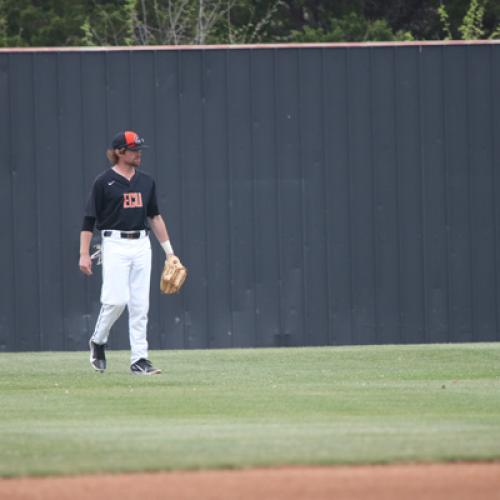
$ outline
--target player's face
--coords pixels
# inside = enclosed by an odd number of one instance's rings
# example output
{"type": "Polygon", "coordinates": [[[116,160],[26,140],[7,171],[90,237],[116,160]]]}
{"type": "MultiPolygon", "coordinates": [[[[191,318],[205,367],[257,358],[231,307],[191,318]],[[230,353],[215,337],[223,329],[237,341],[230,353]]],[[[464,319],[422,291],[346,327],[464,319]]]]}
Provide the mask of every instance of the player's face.
{"type": "Polygon", "coordinates": [[[129,150],[125,150],[125,152],[123,158],[124,162],[129,166],[136,168],[140,166],[141,162],[142,151],[140,150],[135,151],[129,150]]]}

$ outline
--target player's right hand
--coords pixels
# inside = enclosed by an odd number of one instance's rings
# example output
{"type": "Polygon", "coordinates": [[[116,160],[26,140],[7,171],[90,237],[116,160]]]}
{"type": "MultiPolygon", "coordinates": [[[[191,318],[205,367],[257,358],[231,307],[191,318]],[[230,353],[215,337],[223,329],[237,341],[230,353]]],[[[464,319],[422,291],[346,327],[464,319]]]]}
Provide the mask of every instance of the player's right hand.
{"type": "Polygon", "coordinates": [[[92,262],[90,256],[91,255],[85,254],[87,255],[82,255],[80,256],[79,265],[80,271],[84,274],[88,276],[92,275],[92,262]]]}

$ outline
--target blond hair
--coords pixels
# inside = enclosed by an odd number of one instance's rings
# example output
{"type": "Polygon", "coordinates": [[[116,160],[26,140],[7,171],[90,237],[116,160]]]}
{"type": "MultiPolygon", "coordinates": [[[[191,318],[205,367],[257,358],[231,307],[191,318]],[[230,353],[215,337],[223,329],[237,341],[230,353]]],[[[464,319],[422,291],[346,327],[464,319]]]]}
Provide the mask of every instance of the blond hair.
{"type": "Polygon", "coordinates": [[[118,162],[119,156],[118,158],[117,150],[113,149],[108,149],[106,152],[106,156],[109,161],[112,165],[116,165],[118,162]]]}

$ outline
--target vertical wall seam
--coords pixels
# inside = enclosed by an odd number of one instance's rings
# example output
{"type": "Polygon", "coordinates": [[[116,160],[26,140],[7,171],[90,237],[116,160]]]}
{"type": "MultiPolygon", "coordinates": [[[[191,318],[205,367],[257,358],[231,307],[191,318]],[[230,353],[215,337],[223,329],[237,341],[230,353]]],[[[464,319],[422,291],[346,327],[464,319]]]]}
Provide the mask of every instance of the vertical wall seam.
{"type": "Polygon", "coordinates": [[[334,343],[334,339],[332,330],[331,305],[331,277],[332,271],[330,261],[330,237],[329,216],[328,177],[328,170],[326,150],[326,115],[325,111],[326,105],[325,99],[326,94],[325,49],[321,47],[320,51],[321,57],[321,93],[320,100],[321,104],[320,108],[322,129],[321,132],[323,189],[322,192],[324,207],[324,227],[325,241],[324,246],[325,256],[326,284],[326,306],[327,344],[330,345],[334,343]]]}
{"type": "MultiPolygon", "coordinates": [[[[156,183],[158,180],[158,146],[161,142],[158,136],[159,125],[158,121],[158,83],[159,79],[158,74],[158,51],[153,49],[152,53],[153,61],[152,60],[153,70],[153,115],[155,147],[153,149],[154,163],[154,176],[156,183]]],[[[162,313],[161,315],[162,308],[158,306],[156,315],[159,332],[158,332],[160,348],[164,348],[162,337],[162,313]]]]}
{"type": "MultiPolygon", "coordinates": [[[[60,193],[64,192],[64,187],[62,182],[61,147],[61,136],[60,132],[62,128],[61,125],[61,103],[60,60],[61,55],[57,52],[56,57],[56,92],[57,114],[57,155],[58,173],[59,191],[60,193]]],[[[62,334],[62,349],[66,351],[66,334],[65,336],[67,322],[66,317],[66,299],[64,274],[61,277],[61,288],[63,312],[62,321],[62,325],[63,329],[62,334]]],[[[63,248],[62,238],[64,233],[63,220],[64,211],[62,205],[62,197],[58,197],[59,209],[59,233],[60,243],[59,248],[63,248]]],[[[63,261],[64,252],[62,252],[61,261],[63,261]]]]}
{"type": "MultiPolygon", "coordinates": [[[[79,80],[79,98],[78,103],[80,108],[79,113],[80,118],[79,122],[80,128],[80,135],[83,139],[79,142],[78,161],[80,165],[80,186],[83,192],[85,188],[85,176],[84,169],[85,171],[84,152],[86,151],[85,146],[85,139],[86,135],[84,132],[85,128],[83,124],[84,122],[83,88],[82,81],[82,52],[79,52],[76,59],[78,64],[79,80]]],[[[83,285],[84,295],[84,299],[83,301],[85,309],[88,310],[88,294],[86,293],[88,284],[88,280],[85,279],[83,285]]]]}
{"type": "Polygon", "coordinates": [[[108,137],[110,136],[112,132],[110,129],[110,114],[109,95],[110,91],[109,72],[109,52],[104,52],[105,74],[105,105],[106,109],[105,114],[105,124],[108,137]]]}
{"type": "Polygon", "coordinates": [[[373,49],[371,46],[368,51],[369,62],[368,67],[369,75],[368,79],[369,83],[369,120],[370,130],[369,153],[369,162],[371,177],[371,187],[372,225],[371,229],[372,253],[373,303],[374,323],[373,327],[375,338],[375,343],[378,343],[380,335],[378,308],[377,277],[377,232],[376,228],[377,222],[377,185],[375,167],[373,155],[374,153],[374,146],[373,132],[374,127],[373,118],[374,111],[373,102],[373,49]]]}
{"type": "MultiPolygon", "coordinates": [[[[87,324],[87,336],[92,326],[89,324],[90,310],[91,309],[90,304],[89,280],[85,279],[83,283],[85,310],[84,316],[87,324]]],[[[86,199],[88,186],[86,176],[86,166],[84,160],[81,164],[82,166],[82,175],[83,181],[81,186],[84,203],[86,199]]],[[[84,124],[85,108],[83,86],[80,92],[80,102],[82,121],[84,124]]],[[[79,56],[80,75],[83,75],[83,59],[84,55],[80,51],[79,56]]],[[[85,152],[87,150],[86,145],[86,135],[85,132],[82,136],[82,151],[85,152]]],[[[84,157],[84,152],[82,157],[84,157]]]]}
{"type": "Polygon", "coordinates": [[[347,206],[348,236],[349,270],[350,280],[349,289],[350,323],[350,338],[356,343],[358,336],[357,328],[354,319],[354,286],[353,282],[354,278],[353,251],[354,246],[353,239],[353,231],[352,204],[353,194],[352,190],[351,159],[350,147],[351,145],[351,137],[350,102],[349,104],[350,96],[349,88],[350,76],[350,66],[349,51],[343,48],[345,55],[345,66],[346,92],[345,101],[347,140],[346,154],[347,190],[348,195],[347,206]]]}
{"type": "Polygon", "coordinates": [[[401,228],[400,230],[401,221],[400,212],[401,202],[400,198],[401,194],[401,182],[399,170],[398,123],[398,102],[397,95],[398,89],[397,85],[398,77],[398,68],[396,52],[396,48],[394,46],[392,50],[393,56],[393,94],[394,104],[393,108],[394,130],[394,150],[396,166],[395,172],[396,178],[396,215],[395,213],[396,221],[397,253],[397,299],[398,321],[397,330],[399,343],[403,341],[403,328],[404,318],[401,301],[401,292],[402,288],[401,284],[402,276],[401,253],[401,228]]]}
{"type": "Polygon", "coordinates": [[[258,296],[257,277],[256,273],[257,267],[257,250],[256,246],[257,236],[256,217],[257,219],[256,184],[256,170],[254,150],[254,114],[253,95],[252,91],[253,85],[253,51],[248,51],[248,59],[250,90],[248,103],[250,123],[249,131],[250,135],[250,167],[252,178],[251,186],[252,192],[252,268],[252,274],[254,286],[253,308],[254,326],[254,346],[260,346],[260,334],[258,326],[257,308],[258,300],[258,296]]]}
{"type": "Polygon", "coordinates": [[[418,130],[419,156],[418,161],[420,173],[420,206],[421,228],[421,242],[420,247],[421,253],[422,275],[422,297],[423,301],[422,308],[423,332],[423,340],[424,342],[430,338],[428,315],[428,310],[427,273],[427,253],[426,201],[426,182],[424,158],[425,156],[424,131],[423,131],[425,119],[423,105],[424,98],[423,93],[423,75],[424,71],[422,67],[423,63],[423,48],[419,46],[417,57],[417,100],[419,112],[418,115],[418,130]]]}
{"type": "Polygon", "coordinates": [[[206,76],[206,51],[201,51],[201,74],[200,81],[201,107],[202,105],[200,122],[201,132],[201,157],[202,179],[204,190],[204,216],[205,220],[203,224],[204,236],[204,253],[205,287],[206,320],[207,328],[204,329],[205,335],[205,346],[210,349],[210,342],[212,329],[210,309],[210,303],[208,282],[210,282],[208,274],[209,270],[209,260],[208,256],[209,236],[206,219],[208,212],[209,201],[208,190],[207,170],[205,161],[206,155],[205,133],[206,105],[206,84],[205,80],[206,76]]]}
{"type": "Polygon", "coordinates": [[[40,191],[39,178],[37,168],[37,157],[35,153],[38,136],[36,128],[37,119],[35,83],[35,53],[32,53],[30,59],[31,65],[31,82],[32,104],[32,111],[33,115],[32,126],[33,131],[32,144],[34,148],[33,152],[32,165],[33,180],[35,188],[35,205],[37,209],[35,229],[35,238],[37,253],[36,259],[39,267],[36,269],[37,291],[38,331],[38,339],[40,348],[43,349],[44,341],[44,335],[42,322],[41,297],[42,296],[41,271],[43,268],[41,247],[40,234],[40,228],[41,224],[40,215],[40,191]]]}
{"type": "MultiPolygon", "coordinates": [[[[152,87],[152,93],[151,93],[153,102],[152,121],[155,131],[152,139],[156,141],[156,134],[158,129],[157,124],[157,118],[158,112],[156,104],[157,89],[156,80],[156,50],[151,50],[148,52],[140,53],[139,57],[144,56],[145,63],[148,63],[152,70],[152,80],[149,82],[152,87]],[[151,58],[147,57],[149,54],[151,58]]],[[[155,141],[154,147],[150,148],[149,149],[153,157],[150,162],[148,159],[148,168],[156,184],[158,180],[158,149],[155,141]]],[[[133,129],[137,131],[137,127],[133,129]]]]}
{"type": "MultiPolygon", "coordinates": [[[[20,309],[18,306],[17,298],[18,286],[16,277],[17,273],[17,260],[16,243],[18,231],[17,232],[16,215],[16,209],[14,192],[15,190],[17,170],[18,165],[14,166],[14,161],[11,162],[12,168],[11,184],[12,192],[11,202],[12,204],[12,245],[13,267],[13,275],[14,281],[12,285],[14,296],[14,324],[16,333],[20,332],[19,331],[18,313],[20,313],[20,309]]],[[[15,115],[14,102],[14,95],[11,95],[9,110],[9,123],[12,123],[12,119],[15,115]]],[[[9,90],[13,90],[12,79],[12,74],[11,67],[15,66],[11,63],[13,57],[10,53],[9,56],[9,90]]],[[[19,351],[19,335],[15,335],[16,341],[14,345],[19,351]]],[[[13,146],[14,140],[12,132],[11,135],[11,146],[13,146]]],[[[12,160],[14,160],[13,147],[11,147],[12,160]]],[[[15,90],[11,93],[14,94],[15,90]]]]}
{"type": "MultiPolygon", "coordinates": [[[[12,214],[13,240],[13,250],[14,264],[13,268],[14,270],[13,275],[14,281],[13,285],[14,291],[14,297],[17,298],[17,293],[18,289],[16,276],[17,274],[17,260],[16,243],[18,234],[15,214],[17,213],[16,209],[15,196],[16,179],[19,166],[16,161],[16,167],[12,161],[12,214]]],[[[19,303],[15,300],[14,308],[15,314],[14,318],[17,335],[15,337],[17,341],[16,346],[18,349],[22,346],[18,343],[22,342],[21,336],[19,330],[18,314],[21,314],[22,309],[17,304],[19,303]]],[[[10,100],[10,123],[12,123],[12,117],[15,116],[14,101],[14,94],[10,100]]],[[[9,53],[9,67],[10,83],[12,83],[12,74],[10,70],[12,57],[9,53]]],[[[9,85],[9,89],[14,89],[14,85],[9,85]]],[[[13,138],[11,142],[15,142],[13,138]]],[[[12,92],[15,94],[16,90],[12,92]]],[[[14,158],[13,153],[12,156],[14,158]]]]}
{"type": "Polygon", "coordinates": [[[228,294],[230,313],[230,345],[234,346],[235,323],[234,316],[235,312],[234,309],[233,290],[234,286],[233,255],[233,246],[232,242],[233,234],[233,201],[232,174],[230,160],[230,143],[228,135],[229,131],[229,117],[228,94],[229,85],[228,78],[228,51],[224,52],[224,83],[225,87],[224,92],[225,98],[224,103],[225,133],[225,157],[227,176],[227,196],[228,224],[228,252],[229,262],[228,285],[229,287],[228,294]]]}
{"type": "MultiPolygon", "coordinates": [[[[86,178],[85,152],[86,150],[86,135],[84,132],[85,128],[84,124],[85,122],[84,118],[85,114],[84,93],[82,82],[83,69],[83,63],[82,61],[84,56],[82,52],[79,52],[78,57],[78,61],[80,89],[80,97],[79,101],[80,105],[80,113],[82,128],[82,134],[81,132],[82,140],[80,146],[81,150],[81,154],[79,155],[80,163],[82,198],[84,204],[85,202],[86,178]]],[[[85,316],[87,327],[88,325],[88,320],[90,312],[89,293],[88,294],[89,284],[86,278],[83,283],[84,297],[85,311],[84,318],[85,316]]]]}
{"type": "Polygon", "coordinates": [[[450,332],[454,332],[454,324],[452,312],[452,274],[450,270],[450,244],[451,232],[449,206],[449,180],[450,176],[449,171],[449,159],[447,149],[447,142],[446,103],[445,80],[444,63],[443,48],[442,46],[440,51],[441,65],[441,87],[442,119],[443,149],[444,186],[443,197],[444,201],[445,223],[445,252],[446,264],[445,269],[446,273],[447,295],[447,322],[446,341],[450,341],[450,332]]]}
{"type": "Polygon", "coordinates": [[[466,150],[467,180],[467,191],[468,203],[467,222],[469,249],[469,253],[470,299],[471,323],[471,340],[474,340],[475,334],[475,323],[474,318],[475,314],[474,307],[474,279],[473,266],[474,268],[473,255],[472,228],[472,191],[471,184],[472,178],[470,152],[471,143],[470,132],[470,123],[469,82],[468,78],[469,72],[469,53],[467,45],[465,48],[465,71],[464,78],[465,92],[466,136],[467,146],[466,150]]]}
{"type": "Polygon", "coordinates": [[[494,271],[494,285],[495,295],[494,299],[495,311],[494,319],[495,323],[495,336],[499,341],[499,325],[498,290],[498,274],[497,251],[498,247],[497,238],[497,212],[496,207],[497,199],[495,195],[497,180],[495,165],[495,137],[498,137],[498,133],[495,133],[495,125],[494,114],[495,108],[494,104],[495,100],[495,95],[493,91],[494,85],[493,81],[494,77],[494,64],[493,55],[494,45],[489,45],[489,92],[491,105],[490,110],[490,125],[491,163],[491,170],[492,180],[491,184],[493,228],[493,243],[494,257],[493,261],[494,271]]]}
{"type": "Polygon", "coordinates": [[[128,120],[129,124],[126,128],[130,130],[134,130],[137,128],[133,122],[134,116],[133,110],[134,106],[133,107],[135,92],[134,94],[133,76],[131,56],[132,52],[130,49],[126,52],[127,56],[128,70],[127,74],[128,76],[128,102],[133,104],[127,107],[128,111],[128,120]]]}
{"type": "Polygon", "coordinates": [[[308,241],[306,241],[306,205],[307,194],[305,178],[305,174],[306,170],[303,165],[304,159],[302,134],[300,125],[302,122],[302,104],[301,69],[301,59],[299,49],[294,49],[296,54],[297,72],[297,112],[296,129],[298,133],[298,146],[299,150],[298,154],[300,183],[301,189],[300,203],[301,215],[301,242],[300,246],[301,252],[301,259],[303,268],[302,279],[302,323],[301,342],[305,345],[310,333],[307,327],[309,323],[307,320],[309,311],[309,307],[307,293],[307,283],[308,271],[306,259],[307,254],[310,254],[310,247],[308,252],[308,241]]]}
{"type": "MultiPolygon", "coordinates": [[[[17,314],[18,310],[16,297],[17,297],[16,261],[16,250],[15,245],[16,235],[14,189],[15,177],[13,137],[12,129],[13,125],[12,119],[14,115],[13,109],[13,95],[12,91],[13,87],[12,82],[12,54],[8,54],[7,57],[7,93],[9,98],[8,103],[8,127],[9,140],[9,173],[11,197],[10,196],[11,212],[12,232],[10,240],[12,255],[12,283],[9,285],[12,287],[13,309],[12,325],[16,334],[13,338],[17,338],[18,327],[17,314]]],[[[10,344],[13,348],[16,344],[10,344]]]]}
{"type": "MultiPolygon", "coordinates": [[[[181,195],[179,203],[180,238],[181,242],[181,248],[184,249],[185,237],[184,204],[183,206],[184,194],[184,187],[183,168],[184,158],[181,152],[182,134],[182,128],[181,124],[182,120],[181,111],[181,104],[183,97],[182,80],[183,74],[182,76],[181,52],[176,52],[176,65],[177,69],[176,82],[177,97],[176,102],[176,113],[178,125],[178,133],[177,140],[178,151],[179,191],[181,195]]],[[[188,345],[186,319],[188,315],[187,306],[187,299],[185,294],[181,294],[182,310],[183,314],[182,331],[182,335],[183,349],[188,345]]]]}
{"type": "Polygon", "coordinates": [[[273,48],[273,103],[274,107],[273,112],[274,121],[273,122],[273,156],[275,168],[276,196],[276,228],[278,259],[278,302],[279,338],[285,334],[283,320],[283,266],[281,256],[282,256],[281,219],[280,173],[280,168],[278,160],[277,129],[277,60],[277,49],[273,48]]]}

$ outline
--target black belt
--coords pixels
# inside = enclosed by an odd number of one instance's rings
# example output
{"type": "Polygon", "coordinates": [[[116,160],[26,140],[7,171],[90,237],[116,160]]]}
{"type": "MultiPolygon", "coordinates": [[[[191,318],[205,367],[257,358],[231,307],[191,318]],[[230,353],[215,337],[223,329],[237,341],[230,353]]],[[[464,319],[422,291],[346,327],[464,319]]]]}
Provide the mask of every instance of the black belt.
{"type": "MultiPolygon", "coordinates": [[[[141,235],[141,231],[137,231],[135,232],[120,232],[120,237],[123,239],[139,239],[141,235]]],[[[104,237],[108,237],[112,235],[112,231],[104,231],[103,234],[104,237]]]]}

